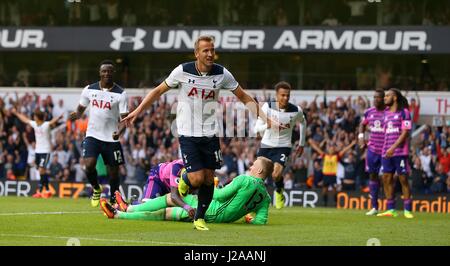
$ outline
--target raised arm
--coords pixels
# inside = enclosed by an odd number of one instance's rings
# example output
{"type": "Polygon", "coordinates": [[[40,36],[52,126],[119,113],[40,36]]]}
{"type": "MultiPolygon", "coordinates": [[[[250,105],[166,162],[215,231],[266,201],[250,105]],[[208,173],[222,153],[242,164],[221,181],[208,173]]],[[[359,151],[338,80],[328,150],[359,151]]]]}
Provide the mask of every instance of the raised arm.
{"type": "Polygon", "coordinates": [[[416,90],[415,94],[417,99],[417,104],[420,108],[421,104],[420,99],[418,92],[416,90]]]}
{"type": "Polygon", "coordinates": [[[339,156],[340,158],[344,156],[346,152],[348,152],[357,142],[358,141],[354,140],[352,142],[341,151],[339,152],[339,156]]]}
{"type": "Polygon", "coordinates": [[[26,124],[29,124],[31,120],[26,116],[18,112],[17,111],[14,107],[11,111],[12,113],[13,114],[21,121],[26,124]]]}
{"type": "Polygon", "coordinates": [[[49,123],[50,128],[53,129],[55,127],[56,127],[57,122],[61,119],[63,118],[64,114],[62,114],[58,117],[56,117],[52,119],[49,123]]]}
{"type": "Polygon", "coordinates": [[[322,156],[326,153],[317,145],[313,139],[309,139],[309,141],[308,141],[312,148],[318,153],[322,156]]]}

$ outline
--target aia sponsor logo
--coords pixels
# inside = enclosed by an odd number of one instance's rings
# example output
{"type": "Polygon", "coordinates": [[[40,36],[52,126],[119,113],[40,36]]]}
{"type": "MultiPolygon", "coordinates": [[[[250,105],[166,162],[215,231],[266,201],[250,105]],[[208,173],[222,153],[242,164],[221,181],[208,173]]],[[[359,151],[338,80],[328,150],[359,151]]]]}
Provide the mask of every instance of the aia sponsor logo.
{"type": "Polygon", "coordinates": [[[94,107],[102,109],[106,109],[110,110],[112,109],[111,107],[111,103],[108,101],[99,100],[93,99],[92,102],[92,107],[94,107]]]}
{"type": "Polygon", "coordinates": [[[188,94],[188,98],[189,97],[201,98],[202,100],[215,99],[215,91],[213,90],[201,89],[194,87],[193,87],[188,94]]]}

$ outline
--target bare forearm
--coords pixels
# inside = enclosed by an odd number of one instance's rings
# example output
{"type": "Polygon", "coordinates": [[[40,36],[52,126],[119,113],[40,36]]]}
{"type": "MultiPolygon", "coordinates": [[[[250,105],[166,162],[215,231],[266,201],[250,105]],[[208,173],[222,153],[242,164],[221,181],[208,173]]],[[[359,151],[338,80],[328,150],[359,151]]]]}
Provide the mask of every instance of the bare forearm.
{"type": "Polygon", "coordinates": [[[19,113],[15,113],[16,117],[21,121],[26,124],[28,124],[30,122],[29,118],[24,115],[19,113]]]}
{"type": "Polygon", "coordinates": [[[159,86],[155,88],[147,94],[143,101],[141,103],[136,109],[137,112],[140,113],[148,108],[164,93],[170,89],[165,83],[166,82],[164,82],[159,85],[159,86]]]}
{"type": "Polygon", "coordinates": [[[403,131],[402,133],[395,143],[389,148],[394,149],[395,149],[403,143],[407,138],[409,134],[407,131],[403,131]]]}
{"type": "Polygon", "coordinates": [[[174,204],[178,206],[183,208],[186,204],[180,197],[177,193],[171,193],[171,198],[174,204]]]}
{"type": "Polygon", "coordinates": [[[76,112],[77,119],[78,118],[80,118],[83,114],[86,108],[87,107],[81,106],[83,105],[78,105],[76,112]]]}
{"type": "Polygon", "coordinates": [[[267,120],[267,117],[263,111],[262,111],[261,107],[250,95],[246,94],[241,98],[241,100],[245,105],[255,116],[261,118],[266,124],[267,120]]]}

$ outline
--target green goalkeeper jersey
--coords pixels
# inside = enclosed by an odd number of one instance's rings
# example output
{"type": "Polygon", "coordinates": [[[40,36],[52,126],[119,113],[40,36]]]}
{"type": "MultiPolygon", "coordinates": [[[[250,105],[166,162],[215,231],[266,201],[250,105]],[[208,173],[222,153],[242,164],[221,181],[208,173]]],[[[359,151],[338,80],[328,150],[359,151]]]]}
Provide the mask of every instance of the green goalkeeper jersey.
{"type": "Polygon", "coordinates": [[[221,189],[215,189],[213,199],[206,213],[205,218],[207,222],[222,223],[228,223],[233,222],[241,218],[251,212],[255,212],[256,215],[251,224],[266,224],[268,219],[268,211],[271,199],[266,189],[263,179],[247,175],[239,175],[233,179],[231,183],[221,189]]]}

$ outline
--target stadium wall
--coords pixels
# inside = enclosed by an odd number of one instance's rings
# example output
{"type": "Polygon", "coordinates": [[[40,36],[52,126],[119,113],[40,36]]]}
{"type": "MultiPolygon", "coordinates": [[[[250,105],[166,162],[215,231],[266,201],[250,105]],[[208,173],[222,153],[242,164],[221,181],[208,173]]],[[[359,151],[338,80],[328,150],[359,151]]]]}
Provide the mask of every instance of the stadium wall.
{"type": "MultiPolygon", "coordinates": [[[[448,194],[428,194],[424,195],[414,195],[412,206],[414,212],[443,213],[450,213],[450,198],[448,194]]],[[[286,203],[286,207],[291,207],[296,206],[308,208],[314,208],[323,206],[322,198],[320,195],[320,190],[312,189],[294,189],[285,191],[286,203]]],[[[78,198],[87,197],[90,193],[91,187],[88,183],[51,182],[50,187],[51,192],[58,198],[78,198]]],[[[0,181],[0,196],[7,196],[30,197],[35,193],[39,186],[39,181],[9,181],[0,181]]],[[[353,192],[339,192],[337,198],[337,209],[369,210],[371,206],[369,195],[367,193],[353,192]]],[[[142,198],[144,184],[122,184],[120,188],[121,193],[128,199],[133,198],[139,200],[142,198]]],[[[379,199],[379,205],[383,211],[386,209],[386,200],[379,199]]],[[[402,201],[398,198],[397,203],[397,209],[403,209],[402,201]]],[[[269,193],[274,200],[274,193],[273,189],[269,188],[269,193]]],[[[107,188],[104,192],[108,193],[109,187],[106,183],[103,188],[107,188]]]]}

